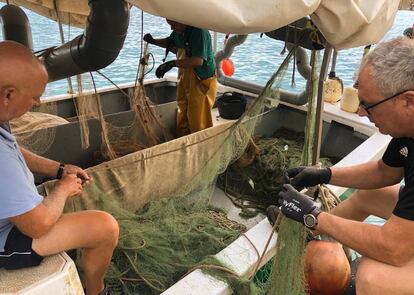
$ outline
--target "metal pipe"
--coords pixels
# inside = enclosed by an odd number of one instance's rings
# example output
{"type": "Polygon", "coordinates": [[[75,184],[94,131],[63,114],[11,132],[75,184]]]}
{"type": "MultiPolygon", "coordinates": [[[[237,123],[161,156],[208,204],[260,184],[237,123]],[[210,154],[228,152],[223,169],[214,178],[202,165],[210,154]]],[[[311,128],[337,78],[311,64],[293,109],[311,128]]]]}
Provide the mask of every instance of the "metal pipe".
{"type": "Polygon", "coordinates": [[[49,74],[49,82],[54,81],[90,71],[95,71],[105,67],[112,63],[118,55],[123,45],[126,36],[129,23],[129,11],[128,4],[123,0],[89,0],[90,13],[88,17],[88,22],[84,33],[76,37],[72,40],[60,46],[47,51],[41,56],[49,74]]]}
{"type": "Polygon", "coordinates": [[[332,56],[331,69],[329,73],[329,77],[332,78],[334,78],[336,75],[336,66],[337,56],[337,52],[334,48],[332,56]]]}
{"type": "MultiPolygon", "coordinates": [[[[65,39],[64,35],[62,22],[61,22],[56,0],[53,1],[55,11],[56,13],[56,17],[58,24],[61,41],[62,45],[63,44],[65,43],[65,39]]],[[[71,94],[73,94],[74,93],[72,84],[71,77],[67,77],[67,81],[69,90],[68,92],[71,94]]]]}
{"type": "Polygon", "coordinates": [[[232,54],[234,50],[234,48],[244,43],[247,38],[248,35],[234,35],[228,39],[226,44],[223,49],[215,54],[216,66],[217,75],[218,79],[223,78],[221,77],[225,76],[221,68],[221,63],[223,59],[229,58],[232,54]]]}
{"type": "Polygon", "coordinates": [[[28,19],[24,11],[20,7],[13,5],[7,4],[0,9],[0,20],[2,28],[4,40],[10,40],[15,41],[22,44],[33,51],[33,44],[30,24],[28,19]]]}
{"type": "Polygon", "coordinates": [[[321,141],[323,122],[323,115],[322,115],[324,107],[323,95],[324,87],[324,82],[326,78],[328,71],[329,64],[332,50],[331,44],[326,44],[323,57],[318,86],[317,100],[315,125],[314,142],[312,160],[312,165],[316,165],[319,162],[321,145],[321,141]]]}
{"type": "MultiPolygon", "coordinates": [[[[216,69],[218,81],[222,84],[228,86],[240,89],[251,93],[260,94],[263,88],[263,86],[253,83],[243,81],[225,76],[221,68],[221,64],[222,60],[231,56],[235,47],[245,42],[247,35],[234,35],[228,39],[227,43],[223,49],[215,54],[216,64],[216,69]]],[[[308,94],[311,87],[310,82],[310,78],[312,70],[309,62],[309,58],[305,49],[301,47],[297,47],[296,52],[296,62],[297,68],[302,77],[304,77],[307,81],[305,90],[300,93],[296,93],[281,89],[280,90],[280,100],[297,105],[307,104],[308,94]]],[[[293,44],[287,44],[289,51],[294,47],[293,44]]]]}

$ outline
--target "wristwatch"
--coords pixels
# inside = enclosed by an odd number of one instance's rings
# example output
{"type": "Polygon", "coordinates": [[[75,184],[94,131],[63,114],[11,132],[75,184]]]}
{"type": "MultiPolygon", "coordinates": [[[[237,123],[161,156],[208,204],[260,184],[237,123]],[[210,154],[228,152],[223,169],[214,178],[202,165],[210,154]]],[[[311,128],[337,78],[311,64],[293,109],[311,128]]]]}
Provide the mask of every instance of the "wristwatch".
{"type": "Polygon", "coordinates": [[[303,219],[304,221],[304,225],[308,228],[312,230],[315,230],[315,228],[318,223],[317,217],[321,212],[322,211],[318,208],[316,207],[308,214],[304,215],[303,219]]]}

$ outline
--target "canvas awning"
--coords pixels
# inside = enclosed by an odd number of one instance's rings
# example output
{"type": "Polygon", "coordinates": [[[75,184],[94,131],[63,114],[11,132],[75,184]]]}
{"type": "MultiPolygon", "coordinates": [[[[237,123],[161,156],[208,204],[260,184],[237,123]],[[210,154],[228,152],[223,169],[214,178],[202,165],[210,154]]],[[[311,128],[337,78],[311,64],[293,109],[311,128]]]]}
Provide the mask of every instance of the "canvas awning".
{"type": "MultiPolygon", "coordinates": [[[[414,1],[410,0],[305,0],[263,0],[259,2],[248,0],[209,0],[199,1],[177,0],[126,0],[131,4],[151,14],[167,18],[190,25],[207,29],[218,32],[244,34],[256,32],[265,32],[274,30],[301,18],[309,15],[330,44],[339,49],[377,43],[391,27],[398,9],[409,9],[414,1]]],[[[24,7],[49,18],[56,20],[55,4],[60,13],[60,18],[63,23],[81,27],[85,24],[89,9],[87,0],[10,0],[9,3],[24,7]]]]}

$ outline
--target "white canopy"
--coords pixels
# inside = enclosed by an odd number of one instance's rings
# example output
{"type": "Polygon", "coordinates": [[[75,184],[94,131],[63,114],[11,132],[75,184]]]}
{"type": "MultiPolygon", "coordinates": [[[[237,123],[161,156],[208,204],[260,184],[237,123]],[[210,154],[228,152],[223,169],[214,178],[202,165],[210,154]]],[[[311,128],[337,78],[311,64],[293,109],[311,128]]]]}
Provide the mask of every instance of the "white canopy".
{"type": "MultiPolygon", "coordinates": [[[[364,45],[378,42],[391,27],[398,9],[408,9],[412,6],[413,0],[263,0],[259,1],[243,0],[208,0],[200,1],[178,0],[126,0],[131,4],[140,8],[148,13],[164,17],[190,25],[207,29],[218,32],[244,34],[255,32],[267,32],[281,27],[301,18],[309,15],[330,44],[339,49],[364,45]]],[[[89,8],[86,0],[10,0],[9,3],[24,7],[49,18],[56,20],[55,1],[62,22],[76,26],[83,26],[89,13],[89,8]]]]}

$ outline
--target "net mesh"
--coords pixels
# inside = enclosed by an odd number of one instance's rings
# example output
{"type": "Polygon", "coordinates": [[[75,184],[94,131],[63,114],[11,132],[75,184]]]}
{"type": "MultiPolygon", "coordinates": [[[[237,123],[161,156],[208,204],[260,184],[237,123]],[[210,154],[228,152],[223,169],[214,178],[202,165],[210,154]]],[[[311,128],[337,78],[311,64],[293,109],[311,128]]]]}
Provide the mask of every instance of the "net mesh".
{"type": "MultiPolygon", "coordinates": [[[[279,228],[278,237],[276,248],[277,248],[271,275],[266,287],[269,289],[269,294],[283,294],[300,295],[304,293],[305,287],[304,260],[306,229],[302,224],[283,217],[279,228]]],[[[308,93],[308,108],[305,132],[305,136],[301,164],[305,166],[312,164],[311,162],[313,150],[313,143],[315,130],[318,76],[317,74],[317,67],[318,61],[316,52],[313,50],[311,61],[312,70],[311,74],[310,89],[308,93]]]]}
{"type": "MultiPolygon", "coordinates": [[[[304,141],[304,133],[291,131],[283,128],[275,132],[272,136],[256,139],[254,157],[249,166],[240,165],[239,160],[229,166],[224,173],[218,177],[217,186],[223,190],[234,205],[242,209],[241,215],[245,217],[251,217],[260,212],[264,212],[269,205],[274,205],[282,186],[284,183],[284,173],[286,169],[302,165],[302,161],[304,141]]],[[[331,160],[326,158],[322,158],[321,162],[323,166],[332,166],[331,160]]]]}
{"type": "Polygon", "coordinates": [[[68,123],[68,121],[56,115],[57,113],[57,107],[55,102],[50,102],[48,103],[43,103],[32,112],[28,112],[19,118],[10,121],[10,124],[12,131],[20,145],[29,149],[35,153],[39,154],[43,154],[49,150],[55,140],[56,128],[53,127],[68,123]]]}
{"type": "MultiPolygon", "coordinates": [[[[130,120],[119,125],[105,120],[99,95],[81,91],[77,103],[78,118],[84,138],[82,142],[84,147],[88,146],[88,120],[95,118],[99,119],[102,132],[102,158],[104,162],[87,170],[94,180],[92,184],[86,187],[79,198],[71,198],[64,209],[68,212],[89,209],[100,209],[112,213],[119,222],[121,230],[120,240],[107,278],[120,294],[158,294],[167,288],[193,268],[209,269],[209,273],[227,281],[238,294],[296,294],[303,290],[303,277],[302,256],[304,245],[304,231],[302,226],[284,219],[280,230],[277,247],[278,253],[272,273],[272,280],[255,285],[252,277],[238,278],[221,262],[206,256],[217,253],[240,235],[246,228],[227,219],[224,213],[208,204],[218,175],[224,172],[229,165],[241,157],[247,148],[253,156],[257,151],[252,140],[256,124],[260,119],[268,97],[277,102],[279,98],[279,88],[295,48],[288,54],[276,73],[272,76],[257,99],[250,103],[248,109],[237,122],[230,122],[183,137],[171,140],[171,136],[161,122],[159,114],[146,96],[142,83],[127,93],[133,114],[130,120]]],[[[280,171],[299,159],[285,161],[282,150],[280,155],[281,163],[276,160],[270,160],[271,165],[279,166],[280,171]]],[[[53,182],[43,184],[46,194],[52,189],[53,182]]],[[[275,180],[269,179],[270,190],[276,190],[275,180]]],[[[280,178],[282,175],[270,174],[270,178],[280,178]]],[[[86,87],[83,79],[78,85],[86,87]]]]}

